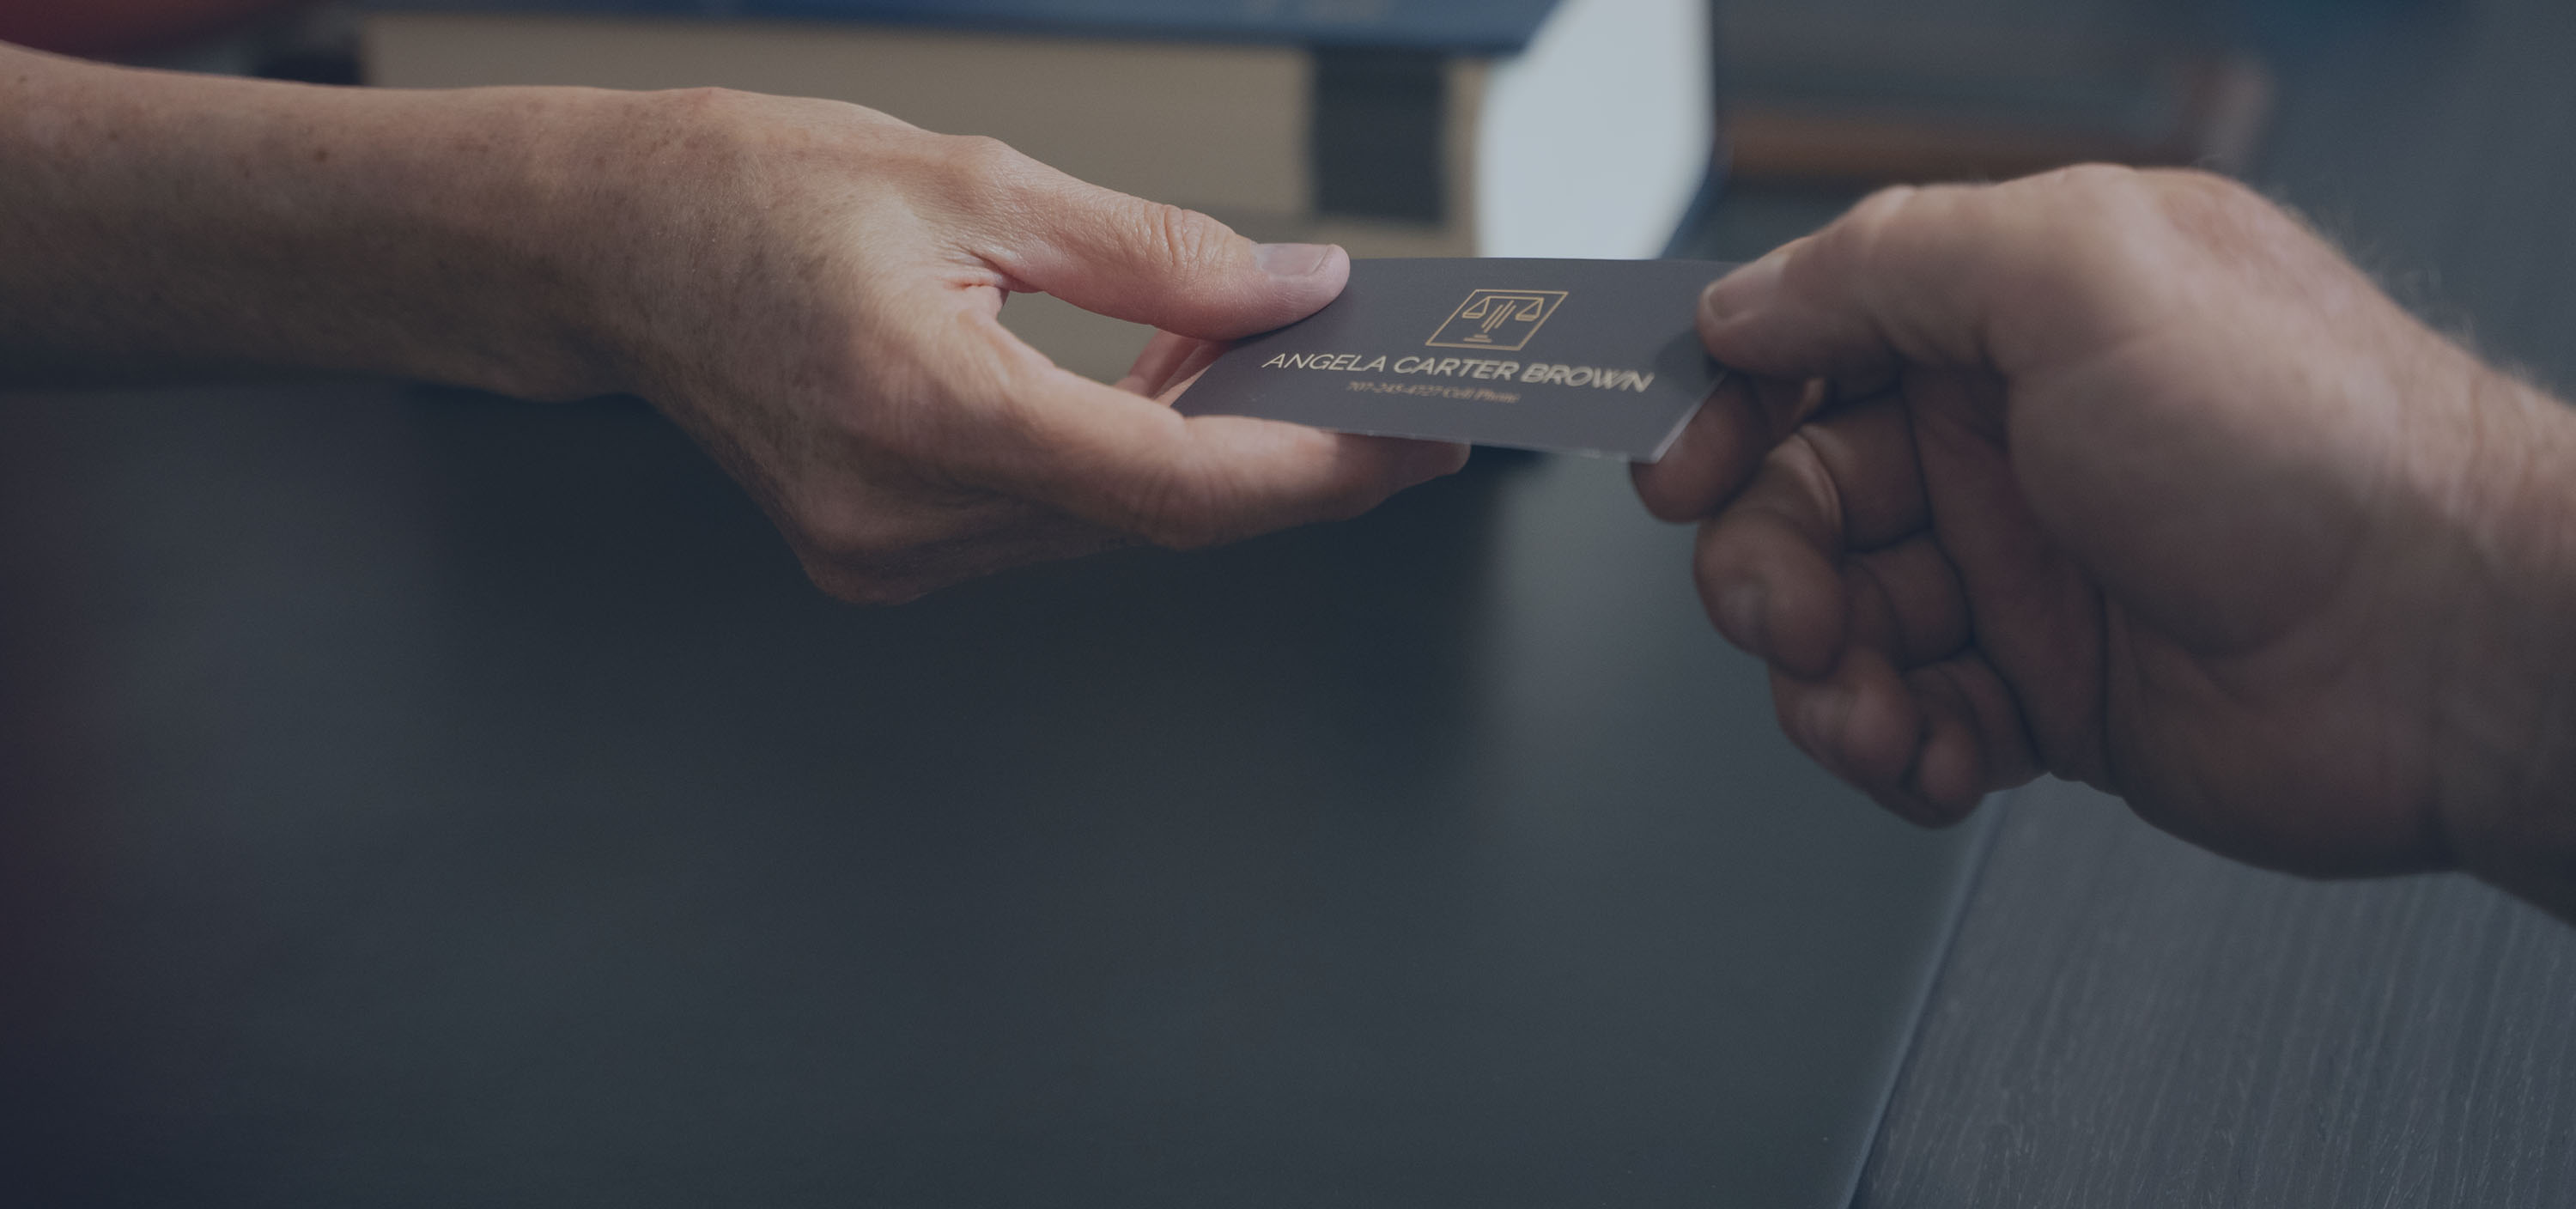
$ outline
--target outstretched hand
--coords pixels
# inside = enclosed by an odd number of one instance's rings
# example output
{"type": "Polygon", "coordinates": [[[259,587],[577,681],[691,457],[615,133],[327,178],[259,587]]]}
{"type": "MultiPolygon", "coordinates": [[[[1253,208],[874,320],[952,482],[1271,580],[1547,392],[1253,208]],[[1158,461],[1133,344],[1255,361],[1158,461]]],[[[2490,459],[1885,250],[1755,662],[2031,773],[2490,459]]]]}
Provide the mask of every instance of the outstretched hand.
{"type": "Polygon", "coordinates": [[[146,380],[281,369],[397,374],[540,398],[637,393],[672,415],[749,488],[824,590],[857,601],[895,601],[1001,567],[1131,542],[1197,546],[1363,511],[1393,492],[1462,465],[1463,447],[1333,434],[1255,419],[1179,417],[1168,398],[1225,341],[1290,323],[1336,297],[1349,266],[1337,247],[1255,245],[1207,216],[1083,184],[986,139],[937,135],[855,105],[710,90],[634,93],[569,88],[337,89],[109,67],[0,47],[0,383],[146,380]],[[1047,291],[1083,308],[1162,329],[1123,384],[1097,384],[1053,365],[996,321],[1012,291],[1047,291]]]}
{"type": "Polygon", "coordinates": [[[854,601],[895,601],[1002,567],[1140,541],[1187,548],[1364,511],[1393,492],[1463,465],[1464,447],[1335,434],[1247,418],[1178,416],[1169,399],[1230,340],[1294,322],[1337,296],[1349,266],[1338,247],[1254,244],[1204,215],[1086,185],[986,139],[938,136],[861,108],[826,102],[712,92],[662,99],[651,123],[626,131],[620,226],[600,249],[626,388],[652,399],[692,431],[764,503],[820,587],[854,601]],[[1042,290],[1088,310],[1160,328],[1124,382],[1108,387],[1054,366],[997,322],[1008,293],[1042,290]]]}
{"type": "Polygon", "coordinates": [[[2423,327],[2302,225],[2246,189],[2204,174],[2093,168],[2000,185],[1891,191],[1709,288],[1698,321],[1711,354],[1745,374],[1692,422],[1663,461],[1635,472],[1640,496],[1659,517],[1703,520],[1695,567],[1703,597],[1725,637],[1770,662],[1782,726],[1809,755],[1902,815],[1933,825],[1961,818],[1985,793],[2049,771],[2111,789],[2165,829],[2241,859],[2325,875],[2466,865],[2565,911],[2576,902],[2576,826],[2562,789],[2576,765],[2576,541],[2576,435],[2563,408],[2423,327]]]}

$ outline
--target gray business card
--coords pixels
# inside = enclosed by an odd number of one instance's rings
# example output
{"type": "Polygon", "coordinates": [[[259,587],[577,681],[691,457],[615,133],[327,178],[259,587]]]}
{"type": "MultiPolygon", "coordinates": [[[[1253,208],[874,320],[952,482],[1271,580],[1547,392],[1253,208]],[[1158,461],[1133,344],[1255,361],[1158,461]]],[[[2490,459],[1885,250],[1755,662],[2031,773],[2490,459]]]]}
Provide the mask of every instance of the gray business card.
{"type": "Polygon", "coordinates": [[[1722,379],[1725,371],[1707,356],[1694,331],[1695,306],[1701,290],[1733,266],[1713,262],[1526,259],[1380,259],[1354,261],[1348,286],[1339,298],[1306,320],[1240,342],[1220,357],[1177,402],[1182,413],[1246,415],[1356,433],[1424,438],[1654,460],[1722,379]]]}

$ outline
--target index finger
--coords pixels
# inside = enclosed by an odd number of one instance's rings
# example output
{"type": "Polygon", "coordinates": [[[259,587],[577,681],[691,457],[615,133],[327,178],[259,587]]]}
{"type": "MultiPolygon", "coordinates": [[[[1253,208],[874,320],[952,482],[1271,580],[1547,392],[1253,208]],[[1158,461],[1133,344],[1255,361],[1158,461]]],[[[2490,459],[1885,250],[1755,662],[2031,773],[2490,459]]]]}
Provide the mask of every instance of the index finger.
{"type": "Polygon", "coordinates": [[[1718,361],[1749,372],[1778,377],[1826,377],[1846,399],[1878,392],[1906,365],[2001,371],[2008,376],[2037,367],[2067,349],[2104,347],[2161,281],[2142,242],[2166,224],[2157,199],[2175,180],[2095,165],[1996,185],[1903,187],[1881,191],[1811,236],[1793,242],[1715,282],[1702,297],[1701,336],[1718,361]]]}
{"type": "Polygon", "coordinates": [[[1631,465],[1632,482],[1649,512],[1661,520],[1680,522],[1712,517],[1749,482],[1767,454],[1828,402],[1827,385],[1820,379],[1801,382],[1730,374],[1675,438],[1659,461],[1631,465]]]}

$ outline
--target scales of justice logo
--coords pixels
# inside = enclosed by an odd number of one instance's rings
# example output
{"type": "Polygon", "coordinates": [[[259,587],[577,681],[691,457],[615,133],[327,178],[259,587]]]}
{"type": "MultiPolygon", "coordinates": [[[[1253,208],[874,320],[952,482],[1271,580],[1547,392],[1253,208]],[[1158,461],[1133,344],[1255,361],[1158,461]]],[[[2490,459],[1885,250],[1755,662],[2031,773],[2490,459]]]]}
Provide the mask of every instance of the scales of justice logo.
{"type": "Polygon", "coordinates": [[[1475,289],[1426,342],[1427,346],[1464,348],[1491,351],[1520,351],[1566,297],[1567,291],[1475,289]]]}

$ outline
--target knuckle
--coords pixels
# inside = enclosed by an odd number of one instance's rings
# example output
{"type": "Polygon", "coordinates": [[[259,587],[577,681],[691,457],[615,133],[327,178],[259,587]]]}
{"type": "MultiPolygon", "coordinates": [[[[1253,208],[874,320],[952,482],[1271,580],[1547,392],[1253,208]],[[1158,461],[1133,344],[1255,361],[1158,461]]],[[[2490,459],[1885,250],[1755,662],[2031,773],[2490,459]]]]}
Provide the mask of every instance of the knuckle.
{"type": "Polygon", "coordinates": [[[2118,213],[2133,206],[2148,194],[2141,176],[2133,169],[2118,165],[2086,164],[2059,169],[2031,182],[2044,208],[2045,229],[2063,238],[2080,238],[2119,223],[2118,213]]]}
{"type": "Polygon", "coordinates": [[[1207,216],[1174,204],[1157,202],[1141,202],[1137,219],[1144,246],[1174,271],[1185,275],[1215,261],[1231,238],[1231,231],[1207,216]]]}
{"type": "Polygon", "coordinates": [[[1806,539],[1826,549],[1840,549],[1846,527],[1842,494],[1806,430],[1799,431],[1771,452],[1764,468],[1772,482],[1758,485],[1755,503],[1796,528],[1806,539]]]}
{"type": "Polygon", "coordinates": [[[2300,226],[2284,210],[2254,189],[2231,179],[2195,170],[2178,170],[2159,174],[2153,182],[2152,199],[2173,225],[2204,243],[2224,245],[2277,238],[2284,230],[2300,226]]]}
{"type": "Polygon", "coordinates": [[[2011,214],[2037,219],[2049,228],[2067,228],[2115,221],[2117,212],[2151,196],[2154,189],[2146,174],[2125,165],[2088,163],[2062,167],[1987,189],[1996,206],[2011,214]]]}
{"type": "Polygon", "coordinates": [[[668,100],[681,111],[700,114],[718,114],[731,113],[755,99],[753,94],[716,86],[700,86],[673,90],[667,94],[668,100]]]}
{"type": "Polygon", "coordinates": [[[1141,484],[1130,501],[1136,533],[1150,543],[1171,550],[1198,550],[1221,544],[1229,535],[1217,517],[1217,510],[1209,493],[1184,474],[1170,471],[1141,484]]]}
{"type": "Polygon", "coordinates": [[[1900,185],[1877,190],[1857,204],[1844,218],[1817,233],[1808,255],[1798,259],[1808,262],[1867,264],[1881,257],[1907,238],[1920,212],[1924,190],[1916,186],[1900,185]]]}
{"type": "Polygon", "coordinates": [[[1003,141],[984,135],[932,135],[923,152],[940,206],[962,214],[993,210],[1015,213],[1030,204],[1025,197],[1039,165],[1003,141]]]}
{"type": "Polygon", "coordinates": [[[2144,174],[2130,166],[2096,162],[2071,165],[2040,174],[2032,179],[2035,187],[2084,193],[2135,189],[2143,183],[2144,174]]]}
{"type": "Polygon", "coordinates": [[[982,135],[947,136],[942,145],[950,164],[968,176],[985,179],[1005,179],[1018,175],[1029,162],[1026,157],[998,138],[982,135]]]}
{"type": "Polygon", "coordinates": [[[2260,194],[2240,181],[2222,174],[2194,167],[2177,167],[2144,171],[2133,169],[2121,169],[2137,186],[2191,192],[2210,197],[2246,200],[2260,200],[2260,194]]]}
{"type": "Polygon", "coordinates": [[[1847,224],[1862,227],[1881,227],[1898,222],[1922,191],[1921,187],[1912,185],[1896,185],[1877,189],[1853,207],[1847,224]]]}

